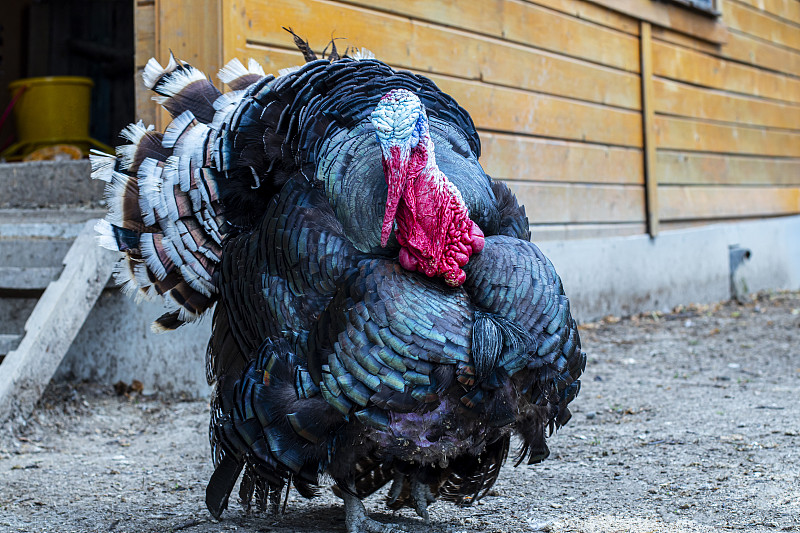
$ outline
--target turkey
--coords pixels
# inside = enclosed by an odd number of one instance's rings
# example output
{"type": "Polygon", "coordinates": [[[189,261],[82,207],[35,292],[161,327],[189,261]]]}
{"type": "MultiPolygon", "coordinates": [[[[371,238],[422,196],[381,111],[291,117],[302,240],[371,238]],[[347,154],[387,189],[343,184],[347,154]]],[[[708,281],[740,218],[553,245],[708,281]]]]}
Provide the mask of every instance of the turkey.
{"type": "Polygon", "coordinates": [[[128,141],[114,156],[92,155],[93,176],[107,181],[108,216],[98,224],[100,245],[126,253],[116,272],[122,289],[146,298],[161,295],[176,306],[153,324],[154,329],[171,330],[213,309],[213,331],[207,351],[207,379],[212,386],[210,441],[215,470],[207,486],[206,503],[212,515],[219,518],[240,478],[239,496],[246,507],[277,510],[283,491],[293,488],[308,499],[317,495],[324,476],[344,502],[347,532],[390,532],[399,527],[369,519],[361,499],[389,484],[386,503],[392,510],[409,505],[427,522],[429,504],[438,499],[469,505],[484,496],[495,483],[515,433],[521,442],[516,463],[537,464],[549,455],[545,438],[570,419],[569,403],[577,396],[586,359],[566,296],[552,264],[531,241],[526,214],[506,185],[487,176],[479,165],[480,141],[468,113],[426,77],[392,69],[364,50],[318,58],[303,39],[294,37],[307,62],[272,77],[254,62],[231,61],[218,76],[232,90],[222,95],[202,73],[172,56],[165,67],[151,58],[142,77],[173,120],[162,134],[138,122],[121,133],[128,141]]]}

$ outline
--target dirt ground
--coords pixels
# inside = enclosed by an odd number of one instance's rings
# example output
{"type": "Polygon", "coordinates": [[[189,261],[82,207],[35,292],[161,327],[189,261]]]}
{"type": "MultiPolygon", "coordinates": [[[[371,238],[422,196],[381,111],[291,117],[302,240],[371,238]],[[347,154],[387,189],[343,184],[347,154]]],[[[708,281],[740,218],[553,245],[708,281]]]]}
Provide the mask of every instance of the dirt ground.
{"type": "MultiPolygon", "coordinates": [[[[800,293],[763,294],[743,306],[735,303],[679,309],[668,315],[653,314],[621,319],[612,318],[582,327],[582,340],[589,357],[581,394],[574,403],[574,419],[550,440],[551,458],[541,465],[515,468],[507,464],[492,494],[474,506],[463,508],[440,502],[431,507],[432,525],[425,528],[411,511],[385,512],[379,494],[366,502],[374,518],[403,522],[411,531],[488,532],[534,531],[604,533],[619,532],[800,531],[800,293]]],[[[0,532],[177,532],[200,533],[237,530],[259,532],[344,532],[344,510],[330,493],[309,502],[292,493],[285,516],[247,516],[234,501],[220,522],[212,521],[204,506],[204,487],[211,473],[207,441],[207,406],[205,402],[115,394],[111,389],[87,384],[52,387],[32,420],[0,433],[0,532]]]]}

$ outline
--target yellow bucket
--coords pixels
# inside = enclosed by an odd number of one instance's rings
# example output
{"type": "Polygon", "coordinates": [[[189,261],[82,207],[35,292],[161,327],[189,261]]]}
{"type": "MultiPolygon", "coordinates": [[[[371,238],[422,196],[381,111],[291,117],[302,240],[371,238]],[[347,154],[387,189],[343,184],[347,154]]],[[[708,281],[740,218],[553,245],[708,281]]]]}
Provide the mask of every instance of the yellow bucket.
{"type": "Polygon", "coordinates": [[[13,99],[21,91],[13,109],[16,124],[17,142],[6,150],[2,155],[12,159],[29,153],[44,146],[60,144],[69,144],[77,146],[86,154],[92,145],[109,152],[109,147],[89,137],[90,102],[91,90],[94,84],[90,78],[65,76],[55,76],[21,79],[10,83],[8,87],[13,99]]]}

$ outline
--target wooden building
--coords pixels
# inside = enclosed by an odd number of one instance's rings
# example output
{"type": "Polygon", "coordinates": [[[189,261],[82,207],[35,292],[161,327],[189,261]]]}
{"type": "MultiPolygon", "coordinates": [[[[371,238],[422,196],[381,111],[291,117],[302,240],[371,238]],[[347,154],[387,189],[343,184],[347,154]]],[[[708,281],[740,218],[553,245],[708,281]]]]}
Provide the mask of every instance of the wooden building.
{"type": "MultiPolygon", "coordinates": [[[[320,51],[333,36],[345,38],[338,46],[363,46],[394,67],[426,74],[470,111],[482,135],[482,162],[489,175],[507,180],[527,207],[536,240],[641,234],[694,224],[800,214],[800,0],[687,0],[685,4],[644,0],[237,0],[138,0],[135,9],[136,65],[139,72],[151,55],[164,61],[169,50],[213,75],[231,57],[255,58],[270,72],[303,62],[282,26],[290,26],[320,51]]],[[[137,112],[143,119],[163,124],[141,83],[137,83],[137,112]]]]}

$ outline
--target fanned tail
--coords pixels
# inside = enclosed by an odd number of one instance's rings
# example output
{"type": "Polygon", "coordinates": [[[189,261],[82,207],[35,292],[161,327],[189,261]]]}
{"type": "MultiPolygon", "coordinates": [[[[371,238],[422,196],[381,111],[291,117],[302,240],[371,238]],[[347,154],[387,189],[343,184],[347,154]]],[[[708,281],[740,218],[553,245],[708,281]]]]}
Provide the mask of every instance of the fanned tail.
{"type": "Polygon", "coordinates": [[[223,80],[238,90],[223,96],[203,73],[170,55],[168,66],[161,66],[154,58],[149,61],[143,75],[145,85],[158,95],[153,98],[171,113],[173,120],[163,134],[139,122],[128,126],[120,135],[130,143],[117,148],[115,157],[98,152],[91,154],[92,177],[106,182],[107,217],[97,224],[98,240],[103,247],[124,252],[126,256],[116,269],[116,280],[125,292],[145,298],[161,295],[172,301],[176,308],[157,319],[153,325],[154,330],[170,330],[196,318],[210,308],[217,299],[215,272],[221,259],[222,245],[227,228],[219,192],[219,175],[213,149],[219,126],[233,113],[247,86],[263,78],[263,70],[252,60],[246,69],[239,61],[230,63],[224,70],[223,80]]]}

